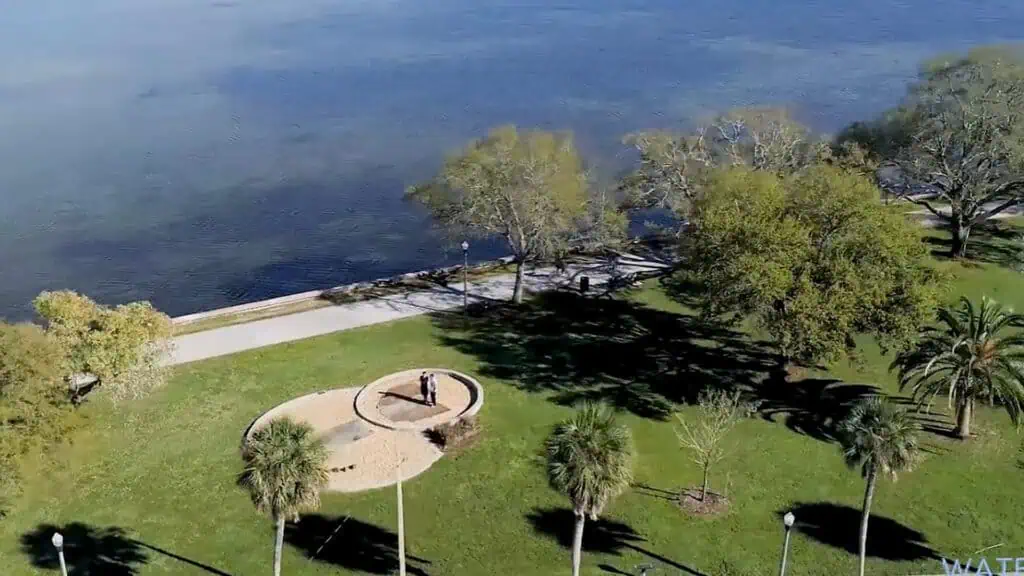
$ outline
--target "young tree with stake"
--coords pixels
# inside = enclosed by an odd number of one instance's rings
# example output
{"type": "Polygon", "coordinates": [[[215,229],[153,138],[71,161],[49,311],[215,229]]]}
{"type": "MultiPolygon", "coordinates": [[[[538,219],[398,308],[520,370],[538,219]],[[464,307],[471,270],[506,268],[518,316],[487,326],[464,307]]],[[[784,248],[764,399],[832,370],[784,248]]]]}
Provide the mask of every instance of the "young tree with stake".
{"type": "Polygon", "coordinates": [[[742,400],[739,391],[729,392],[717,389],[703,390],[699,396],[696,416],[688,421],[680,414],[675,414],[679,424],[676,434],[681,446],[691,451],[694,462],[700,466],[702,471],[701,502],[705,502],[709,488],[709,475],[712,468],[724,459],[727,454],[723,441],[738,422],[754,413],[757,409],[756,405],[742,400]]]}

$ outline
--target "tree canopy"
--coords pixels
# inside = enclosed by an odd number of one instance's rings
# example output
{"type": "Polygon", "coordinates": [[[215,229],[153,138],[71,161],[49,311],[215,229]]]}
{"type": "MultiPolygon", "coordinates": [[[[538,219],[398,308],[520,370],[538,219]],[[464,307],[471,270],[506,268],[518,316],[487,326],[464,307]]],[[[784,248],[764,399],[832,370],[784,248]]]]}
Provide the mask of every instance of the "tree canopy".
{"type": "Polygon", "coordinates": [[[71,403],[64,377],[66,373],[63,363],[63,352],[57,343],[37,326],[27,323],[14,325],[0,322],[0,516],[2,516],[3,502],[16,491],[19,472],[19,457],[27,451],[64,438],[79,421],[71,403]]]}
{"type": "Polygon", "coordinates": [[[148,302],[135,302],[110,308],[98,304],[87,297],[68,291],[42,292],[34,301],[36,311],[46,322],[46,331],[58,344],[64,352],[68,376],[79,374],[92,374],[116,399],[139,396],[163,382],[164,375],[159,362],[168,349],[171,330],[170,318],[154,309],[148,302]]]}
{"type": "Polygon", "coordinates": [[[522,297],[522,265],[529,261],[561,255],[571,247],[610,239],[623,234],[625,227],[625,217],[614,212],[608,195],[593,193],[581,158],[570,135],[538,131],[519,132],[513,125],[493,129],[485,138],[473,141],[461,151],[448,158],[438,175],[431,182],[411,188],[408,195],[426,206],[438,224],[452,236],[499,237],[504,240],[517,265],[514,300],[520,302],[522,297]]]}
{"type": "Polygon", "coordinates": [[[796,171],[814,162],[829,149],[826,142],[813,136],[809,129],[794,120],[786,110],[762,107],[734,110],[698,125],[693,132],[681,134],[663,131],[646,131],[628,135],[624,140],[638,151],[640,166],[621,182],[631,208],[667,208],[681,219],[687,218],[692,204],[717,168],[740,167],[782,174],[796,171]]]}
{"type": "Polygon", "coordinates": [[[818,165],[787,177],[740,167],[717,172],[709,182],[708,192],[695,203],[692,230],[683,245],[690,278],[698,283],[706,315],[752,315],[777,344],[784,358],[807,363],[832,361],[855,350],[854,337],[862,332],[875,336],[884,348],[907,343],[932,316],[942,278],[930,264],[918,227],[878,203],[878,191],[866,178],[829,166],[818,165]]]}
{"type": "Polygon", "coordinates": [[[943,56],[923,64],[918,83],[912,86],[904,103],[875,122],[853,125],[843,136],[871,147],[876,156],[899,166],[902,178],[898,185],[906,191],[910,184],[917,184],[916,193],[905,198],[922,206],[949,229],[953,239],[951,251],[954,257],[964,257],[973,226],[1020,203],[1024,196],[1024,53],[1011,47],[983,47],[962,55],[943,56]]]}

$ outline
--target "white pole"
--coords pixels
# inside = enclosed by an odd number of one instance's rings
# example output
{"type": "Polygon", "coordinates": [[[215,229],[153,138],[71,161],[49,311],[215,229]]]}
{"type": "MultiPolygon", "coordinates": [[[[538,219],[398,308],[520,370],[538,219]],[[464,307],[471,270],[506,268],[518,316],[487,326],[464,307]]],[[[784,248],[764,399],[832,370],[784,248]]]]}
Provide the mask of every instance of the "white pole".
{"type": "Polygon", "coordinates": [[[62,576],[68,576],[68,573],[65,560],[64,554],[62,550],[59,550],[58,553],[60,567],[62,576]]]}
{"type": "Polygon", "coordinates": [[[64,536],[58,532],[54,532],[51,538],[51,542],[57,552],[62,576],[68,576],[68,574],[65,559],[63,552],[64,536]]]}
{"type": "Polygon", "coordinates": [[[402,461],[400,455],[398,444],[399,439],[396,432],[395,437],[396,469],[397,485],[398,534],[399,575],[400,576],[406,576],[405,540],[404,533],[404,519],[403,500],[401,470],[401,465],[402,461]]]}

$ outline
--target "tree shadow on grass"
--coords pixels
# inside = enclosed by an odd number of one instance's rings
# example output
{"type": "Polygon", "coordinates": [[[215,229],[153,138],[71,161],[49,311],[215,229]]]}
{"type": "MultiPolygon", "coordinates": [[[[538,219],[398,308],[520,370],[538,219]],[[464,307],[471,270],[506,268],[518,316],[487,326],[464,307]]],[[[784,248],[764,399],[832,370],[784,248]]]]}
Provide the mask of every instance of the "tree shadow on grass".
{"type": "Polygon", "coordinates": [[[434,323],[445,330],[441,342],[482,360],[484,375],[516,382],[522,389],[533,392],[550,392],[555,403],[569,406],[583,400],[602,401],[644,417],[666,419],[680,402],[692,402],[703,387],[752,388],[778,364],[777,356],[766,347],[729,328],[705,323],[694,316],[661,311],[633,302],[616,299],[591,298],[564,291],[544,293],[519,306],[496,306],[467,319],[460,314],[435,314],[434,323]]]}
{"type": "Polygon", "coordinates": [[[216,576],[231,576],[230,574],[222,570],[187,557],[182,556],[170,551],[148,543],[137,540],[132,540],[137,544],[143,548],[153,551],[183,563],[199,569],[216,576]]]}
{"type": "MultiPolygon", "coordinates": [[[[796,517],[794,528],[811,539],[854,555],[858,554],[858,534],[861,518],[861,510],[848,506],[824,502],[794,504],[792,508],[778,512],[779,518],[791,511],[796,517]]],[[[869,521],[866,556],[892,561],[912,561],[924,559],[940,559],[939,555],[928,545],[925,535],[894,520],[872,514],[869,521]]]]}
{"type": "MultiPolygon", "coordinates": [[[[1020,247],[1014,244],[1014,240],[1021,236],[1024,230],[1010,223],[994,220],[973,226],[967,247],[966,258],[971,261],[991,263],[1002,266],[1011,265],[1019,256],[1020,247]]],[[[941,259],[949,259],[952,242],[952,235],[943,226],[936,229],[941,235],[939,236],[929,235],[925,237],[925,242],[932,247],[932,255],[941,259]]]]}
{"type": "MultiPolygon", "coordinates": [[[[582,548],[584,552],[598,553],[615,556],[620,556],[624,550],[630,550],[694,576],[705,576],[699,571],[652,551],[648,550],[641,546],[647,540],[629,525],[621,522],[601,518],[597,520],[587,520],[585,524],[582,548]]],[[[571,549],[575,519],[571,510],[564,508],[545,508],[535,510],[526,516],[536,533],[554,539],[562,548],[571,549]]],[[[606,571],[620,570],[612,566],[602,563],[601,568],[606,571]]]]}
{"type": "Polygon", "coordinates": [[[882,394],[877,387],[863,384],[849,384],[833,379],[817,379],[812,378],[793,382],[776,379],[762,383],[757,395],[762,402],[758,411],[764,419],[774,422],[781,418],[789,429],[823,441],[838,440],[836,430],[839,423],[845,418],[856,403],[866,398],[882,394]]]}
{"type": "Polygon", "coordinates": [[[121,527],[96,527],[77,522],[61,526],[42,524],[20,537],[21,551],[29,557],[33,566],[49,570],[57,570],[59,566],[58,554],[52,543],[51,538],[55,532],[60,532],[64,538],[64,554],[70,576],[135,576],[141,566],[149,561],[141,544],[128,536],[121,527]]]}
{"type": "Polygon", "coordinates": [[[891,396],[890,401],[906,410],[911,412],[913,419],[924,432],[949,439],[959,440],[952,420],[944,414],[921,407],[911,396],[891,396]]]}
{"type": "MultiPolygon", "coordinates": [[[[398,570],[398,538],[394,532],[350,517],[328,517],[318,514],[302,515],[299,522],[286,524],[285,540],[288,544],[297,548],[309,559],[334,565],[349,570],[373,574],[390,574],[398,570]]],[[[428,561],[406,552],[408,573],[417,576],[429,576],[422,566],[432,564],[428,561]]]]}

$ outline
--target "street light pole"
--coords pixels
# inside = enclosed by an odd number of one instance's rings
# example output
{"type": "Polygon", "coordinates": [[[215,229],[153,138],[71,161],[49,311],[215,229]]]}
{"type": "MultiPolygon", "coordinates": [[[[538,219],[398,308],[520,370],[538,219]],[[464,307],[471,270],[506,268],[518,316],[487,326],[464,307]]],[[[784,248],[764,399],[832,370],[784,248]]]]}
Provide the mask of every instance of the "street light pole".
{"type": "Polygon", "coordinates": [[[464,314],[468,314],[468,254],[469,244],[467,240],[462,240],[461,246],[464,257],[464,266],[463,271],[464,289],[463,293],[464,299],[464,314]]]}
{"type": "Polygon", "coordinates": [[[779,574],[780,576],[784,576],[787,562],[788,550],[790,540],[791,530],[796,518],[792,512],[787,512],[784,516],[783,520],[785,529],[785,535],[779,574]]]}
{"type": "Polygon", "coordinates": [[[63,537],[59,532],[55,532],[51,538],[51,542],[57,551],[60,568],[62,576],[68,576],[67,568],[63,551],[63,537]]]}
{"type": "Polygon", "coordinates": [[[399,576],[406,576],[405,534],[404,527],[404,504],[403,499],[401,466],[403,462],[398,444],[399,440],[397,434],[394,435],[395,447],[397,495],[398,536],[399,576]]]}

